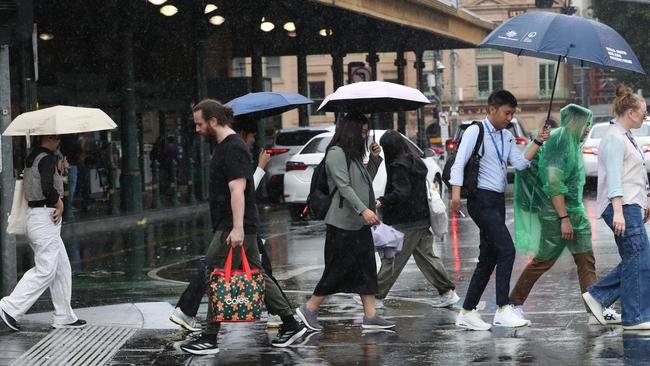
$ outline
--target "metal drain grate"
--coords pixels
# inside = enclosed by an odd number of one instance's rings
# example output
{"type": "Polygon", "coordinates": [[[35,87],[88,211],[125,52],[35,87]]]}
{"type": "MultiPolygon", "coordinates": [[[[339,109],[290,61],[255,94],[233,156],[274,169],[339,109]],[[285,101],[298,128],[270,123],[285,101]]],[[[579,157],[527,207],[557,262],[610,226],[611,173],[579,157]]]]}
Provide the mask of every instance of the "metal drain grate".
{"type": "Polygon", "coordinates": [[[113,356],[121,347],[137,330],[136,328],[128,328],[89,326],[81,329],[57,329],[51,332],[44,338],[11,364],[11,366],[30,366],[45,365],[52,366],[56,365],[69,366],[79,365],[88,366],[99,366],[107,364],[113,356]]]}

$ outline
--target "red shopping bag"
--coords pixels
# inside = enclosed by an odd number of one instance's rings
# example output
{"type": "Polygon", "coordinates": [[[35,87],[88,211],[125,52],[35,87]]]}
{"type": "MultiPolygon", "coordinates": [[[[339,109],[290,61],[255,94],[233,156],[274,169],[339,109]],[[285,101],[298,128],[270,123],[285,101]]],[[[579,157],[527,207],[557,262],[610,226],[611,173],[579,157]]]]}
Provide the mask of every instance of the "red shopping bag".
{"type": "Polygon", "coordinates": [[[241,259],[243,270],[232,270],[232,254],[233,248],[230,248],[228,256],[226,260],[224,269],[216,269],[210,274],[209,289],[209,295],[211,306],[211,317],[213,322],[248,322],[260,320],[262,306],[264,302],[265,288],[264,279],[262,273],[259,269],[255,269],[251,270],[243,246],[241,248],[241,259]]]}

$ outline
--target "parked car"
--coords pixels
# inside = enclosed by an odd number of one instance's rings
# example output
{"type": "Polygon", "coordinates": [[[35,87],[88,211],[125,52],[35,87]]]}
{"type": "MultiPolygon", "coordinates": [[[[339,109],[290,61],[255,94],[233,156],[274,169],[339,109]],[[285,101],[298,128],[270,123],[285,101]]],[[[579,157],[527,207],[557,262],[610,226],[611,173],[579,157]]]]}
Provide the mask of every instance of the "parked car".
{"type": "MultiPolygon", "coordinates": [[[[599,123],[594,125],[593,125],[583,145],[582,154],[583,152],[583,160],[585,167],[585,174],[588,179],[593,181],[598,175],[598,147],[607,129],[611,125],[608,123],[599,123]]],[[[647,119],[639,129],[632,129],[631,132],[639,146],[643,150],[648,173],[650,173],[650,119],[647,119]]]]}
{"type": "MultiPolygon", "coordinates": [[[[295,155],[286,162],[286,172],[284,178],[284,201],[288,203],[292,217],[299,217],[304,208],[309,191],[314,168],[321,162],[324,157],[326,149],[335,132],[327,132],[314,137],[295,155]]],[[[428,169],[427,179],[438,187],[439,192],[443,195],[442,172],[432,151],[428,149],[427,155],[406,137],[402,135],[414,153],[422,158],[428,169]]],[[[383,161],[373,182],[373,187],[376,197],[382,196],[385,188],[387,176],[384,162],[383,161]]],[[[371,130],[369,134],[369,143],[373,142],[373,134],[377,143],[386,130],[371,130]]],[[[381,156],[383,157],[383,150],[381,156]]]]}
{"type": "MultiPolygon", "coordinates": [[[[521,150],[523,150],[531,140],[530,135],[516,118],[513,118],[507,128],[512,134],[515,137],[517,146],[521,150]]],[[[465,129],[457,128],[453,138],[446,141],[445,148],[447,152],[447,156],[457,149],[460,140],[465,129]]],[[[509,182],[512,182],[514,178],[514,168],[510,165],[508,165],[508,171],[507,176],[509,182]]],[[[474,121],[464,121],[463,125],[472,123],[474,121]]]]}
{"type": "Polygon", "coordinates": [[[266,184],[267,194],[270,200],[277,202],[282,201],[283,187],[283,180],[287,160],[301,149],[310,139],[319,134],[330,131],[334,131],[335,126],[320,126],[283,129],[278,130],[275,136],[273,145],[266,151],[272,156],[266,167],[266,184]]]}

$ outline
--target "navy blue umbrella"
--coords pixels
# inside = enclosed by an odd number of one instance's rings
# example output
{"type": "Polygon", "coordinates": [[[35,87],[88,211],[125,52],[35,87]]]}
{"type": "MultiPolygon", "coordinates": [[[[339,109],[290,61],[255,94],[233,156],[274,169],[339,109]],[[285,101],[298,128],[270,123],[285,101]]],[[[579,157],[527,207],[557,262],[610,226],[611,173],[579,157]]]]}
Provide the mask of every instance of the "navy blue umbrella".
{"type": "Polygon", "coordinates": [[[510,19],[502,24],[493,31],[480,43],[479,47],[485,47],[494,48],[521,56],[530,56],[544,59],[557,60],[557,64],[547,120],[550,118],[550,114],[560,62],[563,60],[568,63],[601,68],[629,71],[645,74],[644,70],[630,46],[616,31],[604,24],[589,19],[548,12],[528,12],[510,19]]]}
{"type": "Polygon", "coordinates": [[[240,120],[255,120],[266,117],[277,115],[300,106],[314,103],[311,99],[307,98],[300,94],[296,93],[272,92],[257,92],[247,94],[229,101],[226,105],[232,108],[234,113],[235,119],[240,120]]]}

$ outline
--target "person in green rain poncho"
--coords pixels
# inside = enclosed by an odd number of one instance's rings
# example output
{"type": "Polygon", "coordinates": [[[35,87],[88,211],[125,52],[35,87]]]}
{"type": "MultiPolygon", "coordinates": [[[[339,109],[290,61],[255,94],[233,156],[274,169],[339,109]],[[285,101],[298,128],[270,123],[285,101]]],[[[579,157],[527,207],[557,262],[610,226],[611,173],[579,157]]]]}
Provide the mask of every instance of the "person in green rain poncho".
{"type": "MultiPolygon", "coordinates": [[[[551,268],[560,255],[567,249],[572,254],[576,265],[581,293],[585,292],[589,286],[597,282],[591,238],[591,226],[583,204],[583,189],[585,181],[585,174],[581,146],[589,131],[592,121],[592,111],[572,103],[561,109],[560,116],[560,127],[554,130],[549,138],[539,150],[529,169],[516,172],[514,199],[515,225],[515,246],[519,252],[533,256],[532,260],[525,268],[510,295],[510,300],[516,307],[521,316],[525,316],[521,307],[538,279],[551,268]]],[[[603,314],[610,323],[620,322],[620,315],[608,307],[603,314]]],[[[592,314],[589,324],[599,324],[592,314]]]]}

